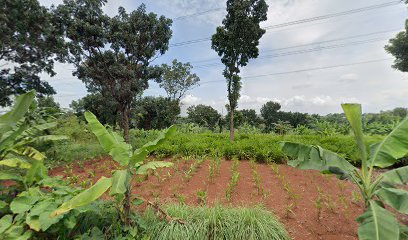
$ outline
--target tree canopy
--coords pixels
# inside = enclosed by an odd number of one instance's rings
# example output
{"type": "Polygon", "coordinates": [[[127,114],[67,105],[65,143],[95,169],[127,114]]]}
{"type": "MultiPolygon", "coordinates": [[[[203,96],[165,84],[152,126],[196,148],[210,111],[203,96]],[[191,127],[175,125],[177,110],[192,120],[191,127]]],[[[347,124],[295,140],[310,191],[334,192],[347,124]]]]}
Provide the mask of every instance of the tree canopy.
{"type": "Polygon", "coordinates": [[[174,59],[171,66],[166,64],[162,65],[163,74],[161,79],[160,86],[166,91],[167,95],[171,100],[175,100],[179,101],[185,95],[187,91],[191,89],[199,83],[200,79],[196,74],[191,73],[193,66],[189,63],[182,63],[177,61],[177,59],[174,59]]]}
{"type": "Polygon", "coordinates": [[[41,6],[37,0],[2,0],[0,4],[0,60],[2,63],[0,71],[0,106],[6,106],[11,104],[11,96],[24,93],[32,89],[36,90],[37,96],[55,94],[55,90],[45,81],[41,79],[40,74],[44,72],[51,76],[55,76],[54,67],[54,62],[62,59],[66,52],[65,47],[65,43],[61,29],[53,14],[45,7],[41,6]]]}
{"type": "Polygon", "coordinates": [[[210,106],[208,106],[200,104],[195,106],[190,106],[187,110],[188,119],[192,122],[197,124],[201,126],[207,127],[211,130],[214,131],[217,126],[217,125],[220,120],[221,116],[218,112],[218,111],[213,108],[210,106]]]}

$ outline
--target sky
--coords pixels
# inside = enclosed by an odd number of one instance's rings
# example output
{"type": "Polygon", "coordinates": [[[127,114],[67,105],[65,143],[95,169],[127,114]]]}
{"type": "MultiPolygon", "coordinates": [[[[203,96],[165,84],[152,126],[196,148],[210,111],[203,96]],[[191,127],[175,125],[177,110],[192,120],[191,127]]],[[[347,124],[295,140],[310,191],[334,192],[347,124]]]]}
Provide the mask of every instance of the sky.
{"type": "MultiPolygon", "coordinates": [[[[260,25],[268,30],[259,43],[260,54],[258,59],[253,59],[241,71],[243,86],[238,106],[239,110],[251,108],[258,111],[264,103],[271,100],[281,102],[282,110],[324,114],[341,112],[340,104],[346,102],[356,102],[362,104],[364,112],[377,112],[398,107],[408,107],[408,73],[402,73],[392,68],[393,57],[384,50],[388,40],[404,29],[404,23],[408,16],[407,6],[398,1],[381,0],[267,0],[269,7],[267,20],[260,25]]],[[[122,6],[129,12],[136,9],[143,2],[149,11],[175,19],[172,26],[173,34],[170,45],[210,37],[221,23],[226,13],[225,9],[226,1],[218,0],[114,0],[109,0],[103,10],[110,16],[117,14],[118,7],[122,6]],[[203,12],[213,10],[199,16],[179,17],[203,12]]],[[[227,99],[226,80],[222,77],[223,66],[215,51],[211,49],[211,41],[200,41],[193,44],[184,44],[170,47],[166,53],[154,61],[153,64],[169,63],[174,59],[183,62],[190,62],[194,67],[193,71],[201,78],[200,85],[188,92],[182,100],[183,113],[188,106],[200,104],[210,105],[222,113],[226,114],[225,106],[227,99]]],[[[55,68],[57,75],[53,77],[42,75],[58,92],[54,97],[63,107],[68,107],[72,100],[76,100],[88,94],[84,84],[72,75],[74,67],[68,64],[56,63],[55,68]]],[[[166,95],[155,82],[150,82],[150,87],[143,94],[147,96],[166,95]]],[[[60,4],[63,0],[39,0],[42,5],[60,4]]]]}

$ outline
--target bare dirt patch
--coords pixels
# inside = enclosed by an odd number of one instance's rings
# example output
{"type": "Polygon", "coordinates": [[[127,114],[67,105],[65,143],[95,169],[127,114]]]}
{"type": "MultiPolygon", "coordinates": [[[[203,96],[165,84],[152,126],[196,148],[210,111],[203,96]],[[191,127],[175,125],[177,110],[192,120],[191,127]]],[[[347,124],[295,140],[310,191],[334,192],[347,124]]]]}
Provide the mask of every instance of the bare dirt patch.
{"type": "MultiPolygon", "coordinates": [[[[133,195],[137,195],[154,202],[164,203],[168,202],[189,204],[190,205],[207,204],[211,206],[217,203],[235,206],[250,206],[261,205],[276,214],[285,225],[292,239],[306,240],[325,239],[329,240],[346,239],[358,239],[357,233],[358,225],[354,220],[363,213],[363,204],[357,197],[357,189],[350,183],[338,180],[332,176],[323,175],[316,171],[308,171],[300,170],[284,165],[269,165],[240,161],[238,169],[240,176],[237,185],[232,194],[231,199],[227,200],[224,194],[231,179],[232,161],[221,161],[219,168],[219,173],[210,178],[210,165],[213,160],[207,159],[200,164],[195,163],[198,160],[166,159],[174,162],[174,167],[153,172],[146,176],[140,176],[133,178],[133,195]],[[258,184],[255,180],[254,168],[259,177],[258,184]]],[[[117,164],[108,157],[79,163],[75,163],[49,170],[52,176],[61,175],[77,185],[84,185],[96,182],[102,176],[110,177],[117,164]]]]}

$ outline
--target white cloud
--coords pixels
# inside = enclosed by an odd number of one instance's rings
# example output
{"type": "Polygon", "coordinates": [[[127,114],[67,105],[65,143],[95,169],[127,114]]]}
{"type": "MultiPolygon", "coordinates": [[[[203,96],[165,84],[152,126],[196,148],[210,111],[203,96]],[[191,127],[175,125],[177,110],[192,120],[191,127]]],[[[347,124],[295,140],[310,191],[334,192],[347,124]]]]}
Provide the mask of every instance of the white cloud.
{"type": "Polygon", "coordinates": [[[194,105],[199,104],[199,103],[201,99],[198,97],[192,96],[194,95],[188,94],[190,95],[186,95],[181,101],[184,105],[194,105]]]}

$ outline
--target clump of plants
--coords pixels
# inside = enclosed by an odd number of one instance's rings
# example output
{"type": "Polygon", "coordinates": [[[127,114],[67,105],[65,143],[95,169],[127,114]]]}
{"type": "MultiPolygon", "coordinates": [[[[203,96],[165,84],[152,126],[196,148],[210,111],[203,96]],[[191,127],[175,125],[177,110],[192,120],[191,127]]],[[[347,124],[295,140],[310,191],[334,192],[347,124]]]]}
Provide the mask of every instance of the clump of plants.
{"type": "Polygon", "coordinates": [[[171,166],[173,163],[160,161],[145,161],[148,154],[160,145],[169,137],[175,133],[176,129],[174,126],[161,133],[157,139],[147,143],[134,151],[130,144],[126,143],[122,136],[113,131],[110,131],[103,126],[92,113],[86,111],[85,116],[91,130],[95,135],[103,148],[120,166],[113,173],[112,178],[101,177],[91,188],[85,190],[71,199],[65,202],[54,211],[50,215],[57,218],[73,210],[89,204],[96,200],[109,190],[109,195],[114,197],[117,210],[122,221],[127,226],[133,225],[132,219],[131,204],[139,205],[144,201],[138,198],[132,199],[131,195],[132,189],[132,181],[134,175],[145,175],[150,169],[154,170],[158,168],[171,166]]]}
{"type": "Polygon", "coordinates": [[[385,205],[403,214],[408,214],[408,192],[399,186],[408,184],[408,166],[394,169],[381,174],[373,174],[376,167],[383,168],[390,167],[400,159],[408,154],[408,118],[403,121],[388,135],[380,142],[371,145],[368,153],[364,140],[362,122],[361,105],[357,104],[343,104],[342,107],[353,131],[356,143],[360,151],[361,161],[361,169],[355,167],[339,155],[333,152],[316,145],[308,145],[292,142],[281,142],[283,151],[295,159],[288,162],[289,165],[302,169],[314,169],[329,174],[335,174],[341,179],[350,181],[357,185],[363,200],[365,204],[366,212],[357,219],[359,226],[358,234],[360,239],[373,239],[377,240],[384,239],[394,240],[405,239],[408,237],[408,227],[398,222],[396,215],[385,207],[385,205]]]}
{"type": "Polygon", "coordinates": [[[280,240],[288,240],[290,239],[284,227],[272,213],[261,208],[229,208],[218,205],[214,207],[201,206],[199,207],[191,207],[184,205],[168,205],[163,207],[167,213],[175,217],[185,220],[185,224],[178,224],[175,222],[166,222],[157,217],[153,210],[147,211],[144,217],[147,228],[147,232],[151,234],[151,239],[164,240],[173,239],[196,240],[241,239],[257,239],[280,240]]]}

